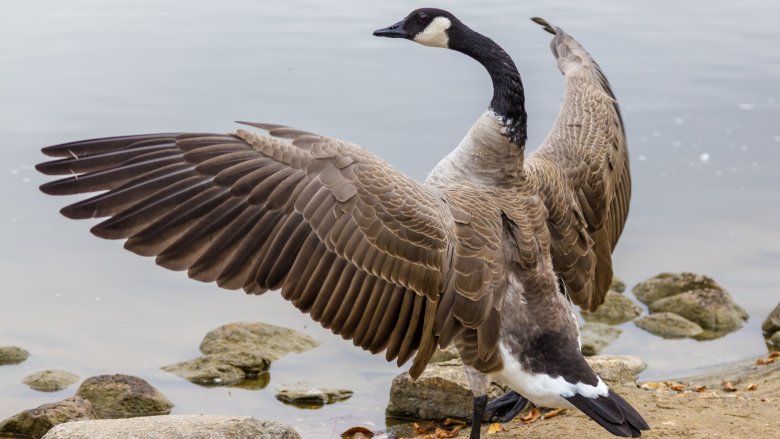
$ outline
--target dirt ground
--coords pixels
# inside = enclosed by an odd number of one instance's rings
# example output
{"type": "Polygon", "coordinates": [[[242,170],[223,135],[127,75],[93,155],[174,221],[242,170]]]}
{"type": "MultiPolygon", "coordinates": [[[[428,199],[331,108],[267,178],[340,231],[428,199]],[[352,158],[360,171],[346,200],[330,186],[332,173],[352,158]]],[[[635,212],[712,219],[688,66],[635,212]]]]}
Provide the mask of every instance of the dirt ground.
{"type": "MultiPolygon", "coordinates": [[[[756,365],[754,359],[748,363],[738,364],[704,375],[661,383],[645,383],[644,388],[637,386],[622,386],[613,388],[639,410],[651,426],[651,430],[643,433],[642,438],[742,438],[759,439],[780,438],[780,358],[775,358],[774,363],[766,365],[756,365]],[[732,391],[725,390],[724,382],[731,382],[732,391]]],[[[578,411],[568,410],[550,419],[541,419],[527,424],[517,418],[501,427],[504,431],[488,434],[487,427],[483,426],[482,437],[501,439],[537,439],[562,438],[607,439],[615,437],[578,411]]],[[[456,437],[467,438],[469,434],[468,430],[464,430],[456,437]]]]}

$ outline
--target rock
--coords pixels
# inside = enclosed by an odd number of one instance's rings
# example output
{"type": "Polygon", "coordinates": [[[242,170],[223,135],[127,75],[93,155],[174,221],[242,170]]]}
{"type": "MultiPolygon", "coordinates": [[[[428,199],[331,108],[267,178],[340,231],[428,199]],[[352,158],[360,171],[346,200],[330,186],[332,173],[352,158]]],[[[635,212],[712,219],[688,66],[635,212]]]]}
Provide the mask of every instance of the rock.
{"type": "Polygon", "coordinates": [[[238,322],[224,325],[207,333],[200,346],[202,354],[213,354],[239,351],[261,353],[271,360],[276,360],[289,353],[300,353],[319,346],[319,342],[312,338],[295,330],[276,326],[259,322],[253,323],[238,322]]]}
{"type": "Polygon", "coordinates": [[[626,285],[624,281],[618,277],[617,276],[613,276],[612,282],[609,289],[612,291],[619,292],[617,293],[622,293],[626,290],[626,285]]]}
{"type": "Polygon", "coordinates": [[[622,355],[596,355],[585,358],[591,367],[602,379],[610,384],[633,384],[636,380],[636,376],[644,370],[648,366],[639,358],[634,356],[622,355]]]}
{"type": "Polygon", "coordinates": [[[20,347],[14,346],[0,346],[0,365],[11,365],[20,363],[26,360],[30,356],[29,352],[24,349],[20,347]]]}
{"type": "Polygon", "coordinates": [[[34,390],[46,392],[53,392],[62,390],[78,382],[79,378],[78,376],[69,372],[57,370],[43,370],[29,375],[23,379],[23,383],[27,385],[34,390]]]}
{"type": "Polygon", "coordinates": [[[271,359],[263,353],[237,351],[209,354],[191,360],[162,367],[163,370],[173,373],[196,384],[205,385],[232,385],[248,380],[255,379],[270,367],[271,359]]]}
{"type": "Polygon", "coordinates": [[[155,388],[142,379],[132,376],[117,374],[113,375],[102,375],[89,378],[82,383],[77,391],[77,395],[90,401],[99,419],[110,419],[169,414],[173,404],[155,388]]]}
{"type": "Polygon", "coordinates": [[[457,360],[461,358],[453,342],[444,349],[436,349],[429,363],[437,363],[452,360],[457,360]]]}
{"type": "Polygon", "coordinates": [[[585,356],[596,355],[608,345],[615,341],[623,331],[619,329],[602,323],[585,323],[580,329],[581,351],[585,356]]]}
{"type": "MultiPolygon", "coordinates": [[[[389,417],[420,419],[442,420],[447,418],[460,419],[470,419],[472,412],[473,395],[469,387],[462,363],[458,360],[429,364],[423,373],[417,380],[413,382],[407,371],[394,378],[391,385],[390,398],[386,413],[389,417]]],[[[503,394],[505,390],[496,383],[491,383],[487,398],[491,400],[503,394]]]]}
{"type": "Polygon", "coordinates": [[[777,332],[780,331],[780,303],[775,307],[775,308],[769,315],[763,323],[762,328],[765,336],[768,337],[777,332]]]}
{"type": "Polygon", "coordinates": [[[775,333],[770,337],[766,339],[766,343],[767,347],[770,352],[779,351],[780,351],[780,331],[779,331],[775,333]]]}
{"type": "Polygon", "coordinates": [[[285,403],[300,406],[321,406],[326,404],[330,404],[348,399],[353,395],[353,391],[344,389],[336,389],[315,387],[302,383],[297,384],[297,385],[279,390],[276,395],[277,399],[285,403]]]}
{"type": "Polygon", "coordinates": [[[297,331],[260,322],[254,323],[237,322],[224,325],[207,333],[200,346],[203,356],[191,360],[162,367],[163,370],[170,372],[197,384],[206,385],[232,385],[255,379],[268,369],[272,361],[279,359],[286,354],[303,352],[318,346],[319,342],[308,336],[297,331]]]}
{"type": "Polygon", "coordinates": [[[73,421],[95,419],[96,415],[91,402],[78,396],[74,396],[61,401],[42,405],[36,408],[24,411],[0,423],[0,435],[7,434],[16,434],[24,437],[41,438],[53,427],[59,424],[73,421]]]}
{"type": "Polygon", "coordinates": [[[675,338],[694,337],[700,335],[703,331],[702,327],[695,323],[679,315],[669,312],[660,312],[640,318],[634,321],[637,326],[653,334],[666,338],[675,338]]]}
{"type": "Polygon", "coordinates": [[[293,428],[277,422],[257,420],[251,417],[241,417],[202,415],[192,415],[186,416],[179,415],[175,416],[156,416],[127,419],[84,421],[60,425],[49,432],[43,439],[238,439],[300,439],[301,437],[293,428]]]}
{"type": "Polygon", "coordinates": [[[706,276],[687,272],[680,273],[663,273],[639,283],[634,287],[632,291],[639,301],[649,306],[654,302],[660,299],[672,296],[688,291],[707,288],[722,289],[714,280],[706,276]]]}
{"type": "Polygon", "coordinates": [[[593,312],[582,311],[583,318],[588,322],[593,322],[604,323],[612,325],[622,324],[635,318],[641,314],[642,309],[626,296],[613,291],[609,291],[603,304],[593,312]]]}
{"type": "Polygon", "coordinates": [[[649,308],[652,313],[665,312],[672,312],[698,324],[706,331],[697,336],[704,339],[715,338],[742,327],[743,323],[748,317],[747,313],[738,305],[734,303],[730,295],[725,290],[709,288],[690,291],[658,300],[651,304],[649,308]]]}

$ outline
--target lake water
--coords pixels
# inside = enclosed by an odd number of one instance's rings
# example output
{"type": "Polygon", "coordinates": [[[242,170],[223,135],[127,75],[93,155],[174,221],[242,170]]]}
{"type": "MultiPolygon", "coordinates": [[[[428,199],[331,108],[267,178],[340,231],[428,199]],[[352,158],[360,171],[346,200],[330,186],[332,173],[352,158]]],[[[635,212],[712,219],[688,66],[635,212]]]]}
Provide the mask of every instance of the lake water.
{"type": "MultiPolygon", "coordinates": [[[[324,437],[358,423],[383,425],[389,382],[400,371],[322,329],[272,292],[257,298],[223,290],[155,267],[153,262],[121,250],[121,243],[98,240],[88,234],[89,223],[66,220],[56,212],[67,200],[43,196],[36,187],[45,180],[33,170],[41,146],[88,137],[173,130],[228,132],[234,129],[233,119],[278,122],[360,143],[419,180],[459,141],[490,99],[490,79],[478,64],[459,54],[371,36],[372,30],[394,23],[420,3],[335,1],[192,1],[6,0],[0,3],[0,137],[3,143],[0,170],[0,345],[21,345],[33,354],[26,363],[0,367],[0,418],[71,395],[73,388],[52,395],[31,391],[20,380],[29,373],[46,368],[63,368],[85,377],[106,373],[130,373],[147,379],[177,404],[174,413],[250,415],[289,422],[308,437],[324,437]],[[199,387],[159,370],[161,366],[197,356],[200,339],[209,330],[231,321],[262,321],[302,330],[323,342],[320,348],[273,363],[270,383],[263,391],[199,387]],[[276,402],[273,389],[300,381],[355,390],[351,400],[316,410],[301,410],[276,402]]],[[[541,142],[555,118],[562,93],[562,79],[548,50],[549,36],[527,18],[544,16],[579,39],[604,68],[621,103],[630,146],[634,190],[628,223],[614,256],[616,271],[630,285],[663,271],[692,271],[712,275],[752,316],[743,329],[716,341],[664,341],[626,324],[622,336],[604,352],[639,355],[650,365],[642,377],[649,379],[682,374],[693,369],[765,353],[759,325],[780,298],[780,30],[780,6],[774,1],[623,1],[476,2],[438,1],[475,29],[491,36],[513,56],[525,81],[531,149],[541,142]]]]}

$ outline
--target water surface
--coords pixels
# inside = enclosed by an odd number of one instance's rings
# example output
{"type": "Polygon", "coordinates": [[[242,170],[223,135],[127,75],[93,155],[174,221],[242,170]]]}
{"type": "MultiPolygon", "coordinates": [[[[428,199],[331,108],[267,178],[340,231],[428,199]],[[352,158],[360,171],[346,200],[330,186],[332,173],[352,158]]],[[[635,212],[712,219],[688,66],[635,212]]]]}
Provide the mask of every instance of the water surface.
{"type": "MultiPolygon", "coordinates": [[[[190,281],[184,275],[156,268],[152,261],[121,251],[121,244],[89,237],[89,223],[66,220],[55,212],[68,200],[42,196],[36,187],[45,180],[31,168],[42,159],[38,148],[63,141],[108,135],[177,130],[226,132],[235,129],[232,120],[253,120],[283,123],[361,143],[419,181],[460,139],[490,99],[490,81],[480,65],[459,54],[371,36],[372,30],[395,22],[419,4],[348,1],[231,2],[54,0],[5,0],[0,7],[0,135],[3,141],[0,174],[0,263],[0,344],[22,345],[33,353],[27,363],[0,368],[0,418],[72,394],[73,388],[51,395],[31,391],[20,382],[25,375],[43,368],[63,368],[85,377],[105,373],[129,373],[148,379],[176,403],[175,413],[251,415],[290,422],[308,437],[323,437],[357,422],[383,425],[389,382],[399,370],[322,329],[272,292],[257,298],[190,281]],[[241,320],[273,323],[304,331],[324,343],[321,348],[274,362],[266,389],[202,388],[159,370],[160,366],[196,356],[201,337],[215,326],[241,320]],[[318,410],[300,410],[275,401],[273,389],[303,379],[318,384],[356,390],[351,400],[318,410]]],[[[623,335],[605,352],[639,355],[650,365],[643,378],[677,375],[700,367],[764,353],[759,324],[779,299],[780,133],[780,6],[774,1],[626,1],[472,2],[440,2],[472,27],[491,36],[512,54],[524,78],[529,116],[529,151],[541,142],[556,117],[563,83],[548,49],[549,36],[527,19],[539,15],[568,30],[586,46],[605,70],[622,105],[630,148],[634,189],[628,224],[615,253],[615,269],[630,285],[663,271],[692,271],[713,275],[752,316],[744,329],[713,342],[663,341],[626,324],[623,335]]]]}

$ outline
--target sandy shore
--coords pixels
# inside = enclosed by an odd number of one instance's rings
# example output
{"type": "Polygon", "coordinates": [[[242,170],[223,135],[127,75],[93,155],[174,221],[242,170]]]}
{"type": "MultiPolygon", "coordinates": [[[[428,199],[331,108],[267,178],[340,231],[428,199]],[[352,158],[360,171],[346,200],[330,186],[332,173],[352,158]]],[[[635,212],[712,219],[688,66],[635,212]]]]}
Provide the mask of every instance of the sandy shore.
{"type": "MultiPolygon", "coordinates": [[[[614,389],[634,405],[647,420],[652,428],[641,436],[649,438],[752,438],[759,439],[780,437],[780,357],[773,364],[757,366],[754,360],[726,366],[704,374],[672,381],[675,390],[664,384],[645,384],[644,388],[636,386],[623,386],[614,389]],[[724,380],[732,383],[736,391],[724,390],[724,380]]],[[[615,438],[577,410],[568,410],[550,419],[543,419],[527,424],[518,419],[502,426],[504,431],[488,435],[483,427],[483,437],[535,439],[564,438],[615,438]]],[[[463,430],[458,437],[468,437],[468,430],[463,430]]]]}

